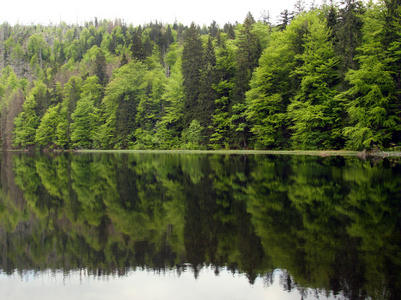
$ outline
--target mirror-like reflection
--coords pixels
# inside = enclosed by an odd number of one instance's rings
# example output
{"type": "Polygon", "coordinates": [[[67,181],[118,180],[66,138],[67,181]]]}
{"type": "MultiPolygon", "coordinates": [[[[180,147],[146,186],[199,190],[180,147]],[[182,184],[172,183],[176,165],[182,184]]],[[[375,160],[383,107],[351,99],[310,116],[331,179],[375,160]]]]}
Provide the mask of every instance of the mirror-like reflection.
{"type": "Polygon", "coordinates": [[[0,267],[4,273],[13,276],[17,273],[59,270],[66,274],[81,271],[94,276],[126,276],[138,270],[145,270],[163,274],[173,271],[178,277],[188,273],[199,279],[206,268],[218,275],[223,272],[246,276],[250,286],[260,279],[268,286],[276,284],[289,293],[296,289],[299,300],[306,291],[313,290],[319,297],[332,295],[347,299],[397,299],[401,291],[401,180],[401,164],[396,160],[363,161],[357,158],[251,155],[226,155],[147,153],[30,154],[20,153],[3,153],[1,157],[0,230],[0,267]],[[279,277],[274,275],[277,269],[282,270],[279,277]]]}

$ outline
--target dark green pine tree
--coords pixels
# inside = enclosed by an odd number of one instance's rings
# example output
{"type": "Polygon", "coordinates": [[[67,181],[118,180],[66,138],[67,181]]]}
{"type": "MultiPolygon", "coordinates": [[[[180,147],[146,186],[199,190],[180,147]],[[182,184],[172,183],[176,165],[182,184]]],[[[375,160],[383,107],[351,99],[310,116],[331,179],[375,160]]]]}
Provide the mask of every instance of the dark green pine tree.
{"type": "Polygon", "coordinates": [[[184,43],[182,58],[182,65],[183,83],[185,95],[184,108],[184,126],[188,127],[191,122],[194,118],[197,111],[197,102],[200,90],[199,87],[199,83],[201,76],[201,71],[203,64],[203,48],[199,30],[193,22],[187,31],[184,43]]]}
{"type": "Polygon", "coordinates": [[[146,57],[143,46],[141,34],[140,34],[139,30],[138,30],[134,32],[131,43],[131,53],[133,58],[138,60],[143,61],[146,57]]]}
{"type": "MultiPolygon", "coordinates": [[[[390,104],[391,114],[395,116],[397,120],[401,119],[401,0],[388,0],[384,1],[385,5],[385,9],[383,10],[384,26],[382,36],[382,42],[381,42],[383,51],[387,54],[388,60],[387,69],[391,72],[394,82],[395,91],[390,104]]],[[[401,128],[400,121],[399,121],[395,129],[394,127],[393,141],[396,145],[401,143],[401,128]]]]}
{"type": "Polygon", "coordinates": [[[174,38],[172,34],[172,31],[170,26],[169,24],[166,30],[163,35],[164,44],[167,49],[173,42],[174,44],[174,38]]]}
{"type": "Polygon", "coordinates": [[[258,61],[261,54],[261,47],[260,42],[256,34],[252,32],[253,25],[255,21],[252,15],[249,12],[240,31],[238,38],[237,64],[236,77],[236,88],[233,95],[234,101],[239,102],[244,101],[246,91],[249,90],[249,82],[251,78],[253,70],[258,66],[258,61]]]}
{"type": "Polygon", "coordinates": [[[111,40],[109,44],[109,49],[108,49],[110,53],[114,55],[115,53],[116,48],[117,46],[117,42],[115,34],[112,34],[111,36],[111,40]]]}
{"type": "Polygon", "coordinates": [[[51,95],[50,95],[49,91],[44,83],[40,81],[36,82],[35,87],[32,91],[37,105],[36,106],[36,115],[37,115],[39,119],[44,115],[48,107],[49,107],[51,95]]]}
{"type": "Polygon", "coordinates": [[[344,78],[347,71],[350,69],[356,70],[358,67],[357,61],[355,60],[356,50],[361,44],[362,40],[362,29],[363,25],[362,16],[365,10],[362,3],[357,0],[346,0],[342,3],[343,7],[339,11],[339,19],[336,27],[333,31],[335,34],[335,40],[337,43],[335,46],[336,53],[340,56],[340,78],[344,78]]]}
{"type": "Polygon", "coordinates": [[[106,58],[102,50],[100,48],[98,52],[96,55],[96,57],[94,63],[94,75],[96,75],[99,79],[99,83],[104,86],[107,85],[109,79],[107,73],[107,65],[106,58]]]}
{"type": "Polygon", "coordinates": [[[287,10],[289,9],[286,9],[280,13],[279,18],[279,22],[277,26],[278,29],[282,31],[289,25],[293,17],[292,13],[287,10]]]}
{"type": "Polygon", "coordinates": [[[228,43],[224,37],[221,37],[220,46],[217,47],[216,52],[216,71],[217,83],[213,86],[216,92],[215,109],[213,116],[212,115],[213,125],[209,129],[213,131],[213,133],[210,138],[210,146],[215,149],[230,148],[231,125],[230,114],[230,105],[231,107],[230,95],[233,89],[236,70],[235,65],[235,47],[232,43],[228,43]]]}
{"type": "Polygon", "coordinates": [[[153,45],[154,45],[150,39],[149,37],[146,37],[144,42],[143,45],[144,54],[145,58],[152,55],[153,49],[153,45]]]}
{"type": "Polygon", "coordinates": [[[209,35],[214,38],[216,38],[219,31],[218,25],[217,25],[216,21],[213,20],[213,21],[209,27],[209,35]]]}
{"type": "Polygon", "coordinates": [[[217,95],[213,87],[216,83],[216,72],[215,68],[216,64],[216,57],[214,48],[211,37],[209,35],[208,41],[204,50],[203,55],[203,65],[202,67],[199,85],[199,95],[198,99],[196,117],[195,117],[206,130],[205,134],[205,138],[208,142],[210,136],[212,132],[209,128],[212,122],[212,117],[215,108],[214,104],[217,97],[217,95]]]}
{"type": "Polygon", "coordinates": [[[250,88],[250,81],[253,71],[258,65],[258,61],[261,54],[261,46],[258,36],[252,31],[255,21],[251,13],[248,13],[237,38],[238,42],[236,73],[235,78],[235,85],[233,90],[232,99],[233,103],[232,110],[232,124],[234,125],[235,131],[233,135],[233,143],[234,147],[247,148],[247,144],[250,134],[245,115],[246,106],[245,103],[245,97],[246,93],[250,88]]]}
{"type": "Polygon", "coordinates": [[[128,60],[125,52],[124,52],[121,58],[121,59],[119,67],[121,67],[127,64],[128,64],[128,60]]]}
{"type": "Polygon", "coordinates": [[[122,149],[128,148],[128,143],[131,138],[131,134],[137,126],[135,119],[135,114],[136,116],[138,102],[132,94],[130,95],[125,94],[121,96],[119,101],[118,106],[116,113],[116,131],[120,139],[119,147],[122,149]]]}
{"type": "Polygon", "coordinates": [[[335,38],[335,34],[334,30],[336,29],[338,21],[338,9],[335,5],[335,3],[331,0],[329,6],[325,6],[324,9],[327,21],[327,26],[331,31],[330,35],[331,39],[334,39],[335,38]]]}
{"type": "Polygon", "coordinates": [[[224,32],[227,33],[228,38],[234,40],[236,36],[235,35],[234,26],[230,23],[226,23],[224,26],[224,32]]]}

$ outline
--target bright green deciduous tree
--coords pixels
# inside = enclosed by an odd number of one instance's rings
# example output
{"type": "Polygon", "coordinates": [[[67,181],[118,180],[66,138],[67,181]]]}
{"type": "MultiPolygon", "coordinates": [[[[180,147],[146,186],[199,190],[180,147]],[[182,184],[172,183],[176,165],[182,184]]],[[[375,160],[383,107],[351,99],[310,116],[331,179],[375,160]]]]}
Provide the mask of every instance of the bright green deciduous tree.
{"type": "Polygon", "coordinates": [[[201,125],[195,118],[191,123],[189,127],[183,131],[182,136],[183,148],[186,149],[195,150],[200,149],[200,144],[203,138],[202,136],[202,132],[204,128],[201,125]]]}
{"type": "Polygon", "coordinates": [[[161,121],[159,123],[157,127],[158,129],[156,134],[158,139],[157,143],[163,148],[175,148],[179,146],[179,141],[182,130],[183,130],[184,104],[185,95],[183,85],[183,78],[181,66],[181,60],[180,57],[171,70],[171,75],[167,80],[162,99],[163,104],[161,121]],[[168,133],[166,134],[162,134],[165,129],[168,133]]]}
{"type": "Polygon", "coordinates": [[[352,87],[341,94],[339,98],[343,103],[349,117],[349,123],[343,130],[344,135],[347,139],[346,144],[347,148],[356,150],[369,149],[375,146],[389,146],[393,132],[399,128],[399,121],[391,104],[395,101],[395,85],[389,65],[390,61],[383,50],[380,46],[381,40],[380,34],[384,27],[383,19],[376,17],[381,6],[376,6],[375,8],[368,10],[364,18],[365,24],[363,28],[364,37],[360,52],[357,58],[361,68],[357,70],[350,70],[345,77],[352,87]]]}
{"type": "MultiPolygon", "coordinates": [[[[332,140],[335,136],[333,129],[337,128],[337,122],[339,114],[339,105],[334,101],[334,97],[337,93],[335,89],[337,82],[337,70],[338,60],[335,56],[332,43],[330,39],[330,32],[326,24],[326,20],[314,10],[303,17],[308,32],[304,39],[304,52],[296,58],[302,62],[302,65],[294,70],[293,76],[297,76],[301,79],[300,89],[296,94],[288,108],[288,116],[292,124],[292,139],[293,146],[297,149],[330,149],[334,147],[332,140]]],[[[340,131],[336,130],[338,136],[340,131]]]]}
{"type": "Polygon", "coordinates": [[[36,114],[36,106],[37,106],[34,95],[30,94],[26,100],[23,105],[23,111],[15,118],[14,123],[15,127],[14,132],[13,143],[13,147],[17,147],[26,148],[34,146],[35,142],[36,130],[39,124],[39,119],[36,114]]]}
{"type": "Polygon", "coordinates": [[[253,139],[254,147],[259,149],[282,148],[287,148],[289,145],[289,130],[287,122],[287,108],[299,84],[299,80],[291,75],[292,71],[301,63],[294,59],[303,52],[302,41],[302,37],[305,32],[304,25],[305,18],[300,16],[288,25],[284,30],[273,33],[271,37],[271,43],[264,51],[259,61],[259,66],[254,73],[250,85],[251,89],[246,93],[246,117],[250,125],[250,130],[253,135],[253,139]]]}
{"type": "Polygon", "coordinates": [[[146,66],[141,62],[133,60],[128,64],[123,66],[114,72],[112,80],[108,85],[106,89],[105,96],[102,103],[105,110],[105,122],[102,126],[101,133],[102,147],[107,148],[117,147],[118,148],[126,148],[132,146],[135,141],[134,132],[138,126],[136,119],[137,108],[140,101],[146,94],[147,82],[146,80],[147,72],[146,66]]]}
{"type": "Polygon", "coordinates": [[[91,95],[92,98],[94,102],[95,107],[99,107],[103,96],[103,87],[100,83],[99,79],[96,75],[88,77],[84,80],[82,87],[82,92],[81,97],[85,97],[91,95]]]}
{"type": "Polygon", "coordinates": [[[72,120],[71,127],[71,140],[73,143],[73,147],[85,149],[91,149],[93,144],[94,139],[96,139],[95,135],[98,128],[99,115],[98,111],[95,107],[92,98],[89,96],[85,96],[78,101],[77,106],[75,112],[71,115],[72,120]]]}

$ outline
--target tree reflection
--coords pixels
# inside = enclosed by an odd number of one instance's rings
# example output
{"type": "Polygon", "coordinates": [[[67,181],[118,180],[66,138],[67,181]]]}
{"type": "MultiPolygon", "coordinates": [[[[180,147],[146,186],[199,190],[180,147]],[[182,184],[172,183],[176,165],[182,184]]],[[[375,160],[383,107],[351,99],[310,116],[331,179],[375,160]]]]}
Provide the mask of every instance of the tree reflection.
{"type": "Polygon", "coordinates": [[[190,268],[196,278],[203,267],[212,265],[217,276],[223,267],[235,273],[245,273],[251,285],[259,277],[263,277],[266,284],[272,284],[276,268],[284,270],[280,278],[281,286],[288,291],[297,289],[303,298],[308,288],[323,293],[341,294],[348,299],[395,299],[400,292],[401,207],[399,186],[401,171],[400,162],[383,160],[375,162],[363,161],[356,158],[337,158],[272,156],[155,154],[134,153],[82,154],[40,154],[3,153],[1,158],[0,227],[0,266],[8,275],[14,271],[56,269],[70,270],[85,269],[91,274],[103,275],[112,274],[125,275],[128,269],[143,268],[162,273],[175,268],[177,275],[190,268]]]}

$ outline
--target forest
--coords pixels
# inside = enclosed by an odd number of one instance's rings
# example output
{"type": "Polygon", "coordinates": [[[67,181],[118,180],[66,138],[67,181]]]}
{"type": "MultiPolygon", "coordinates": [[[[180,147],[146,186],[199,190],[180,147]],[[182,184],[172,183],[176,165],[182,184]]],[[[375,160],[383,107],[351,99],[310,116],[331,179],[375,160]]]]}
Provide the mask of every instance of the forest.
{"type": "Polygon", "coordinates": [[[244,22],[220,25],[215,22],[201,26],[194,23],[187,27],[180,23],[168,24],[157,22],[136,26],[120,20],[93,20],[81,25],[70,25],[63,22],[56,25],[27,25],[3,23],[0,28],[0,133],[2,149],[285,149],[301,150],[328,149],[396,149],[401,146],[401,0],[383,0],[366,2],[351,0],[307,6],[300,0],[292,10],[284,10],[274,24],[266,14],[257,20],[249,13],[244,12],[244,22]]]}

